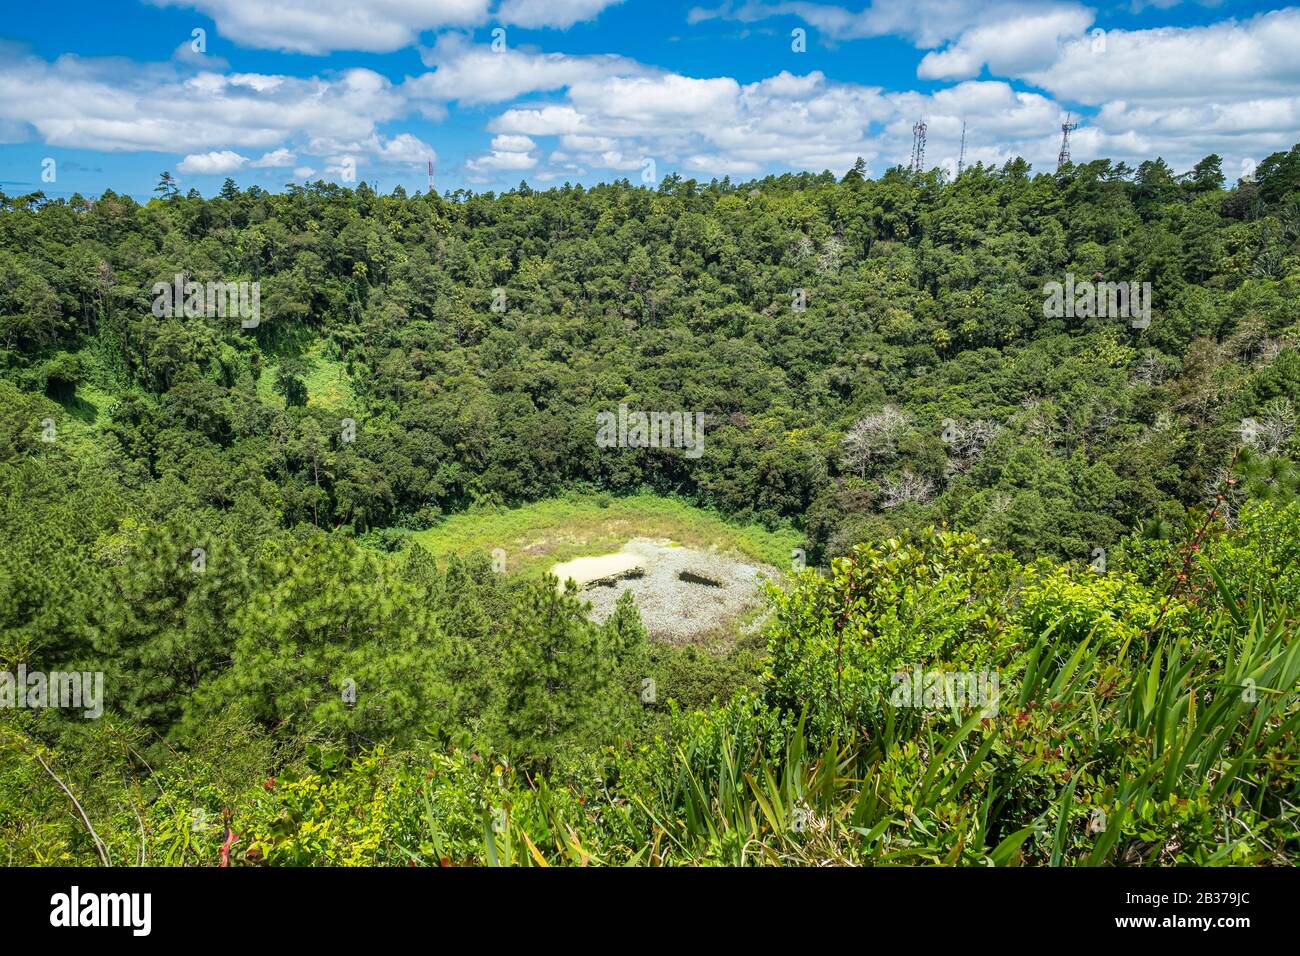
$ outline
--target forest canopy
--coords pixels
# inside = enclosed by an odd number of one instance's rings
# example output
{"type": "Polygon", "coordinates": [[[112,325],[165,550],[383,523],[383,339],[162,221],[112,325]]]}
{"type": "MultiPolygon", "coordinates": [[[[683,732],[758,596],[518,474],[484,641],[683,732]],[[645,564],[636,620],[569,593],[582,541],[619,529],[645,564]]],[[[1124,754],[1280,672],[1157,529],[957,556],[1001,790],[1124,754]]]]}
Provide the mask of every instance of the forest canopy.
{"type": "Polygon", "coordinates": [[[131,862],[138,846],[150,863],[232,862],[256,863],[625,862],[1292,862],[1297,851],[1295,757],[1300,439],[1300,146],[1264,159],[1253,180],[1226,184],[1217,155],[1181,175],[1156,158],[1134,168],[1101,160],[1035,174],[1022,159],[961,173],[790,174],[742,183],[687,180],[436,196],[318,183],[274,193],[229,182],[213,199],[165,188],[145,205],[108,190],[97,198],[0,197],[0,669],[103,673],[104,716],[15,708],[0,710],[0,827],[11,863],[131,862]],[[435,560],[416,537],[446,520],[575,494],[672,498],[732,521],[795,533],[804,544],[790,579],[772,589],[763,626],[716,649],[651,641],[631,599],[596,623],[576,588],[500,575],[484,552],[435,560]],[[1002,706],[980,717],[889,702],[890,679],[910,668],[1001,674],[1002,706]],[[1141,316],[1050,306],[1050,286],[1146,290],[1141,316]],[[627,409],[663,414],[681,441],[627,447],[627,409]],[[220,290],[220,307],[184,308],[189,282],[220,290]],[[336,813],[334,835],[320,836],[320,808],[336,813]]]}

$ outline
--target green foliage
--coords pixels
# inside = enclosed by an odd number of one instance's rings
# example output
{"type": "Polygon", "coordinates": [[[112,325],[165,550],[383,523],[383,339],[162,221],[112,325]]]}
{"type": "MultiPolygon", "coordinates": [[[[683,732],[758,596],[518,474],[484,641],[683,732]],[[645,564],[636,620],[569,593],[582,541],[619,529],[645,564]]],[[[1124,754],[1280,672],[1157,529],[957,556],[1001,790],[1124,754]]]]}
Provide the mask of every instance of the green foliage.
{"type": "Polygon", "coordinates": [[[633,666],[644,654],[646,636],[627,593],[607,623],[599,627],[585,619],[572,581],[561,592],[554,577],[548,577],[527,586],[506,625],[512,641],[507,651],[502,678],[504,697],[504,719],[507,732],[522,755],[547,762],[557,753],[585,740],[611,739],[614,731],[636,704],[635,688],[629,680],[639,670],[633,666]]]}
{"type": "MultiPolygon", "coordinates": [[[[655,192],[626,185],[416,198],[320,184],[276,194],[234,190],[209,200],[179,195],[167,173],[147,206],[108,192],[95,201],[0,200],[0,377],[89,413],[83,395],[104,395],[113,455],[136,486],[167,473],[228,475],[207,503],[227,508],[238,475],[278,522],[363,531],[391,526],[418,530],[475,505],[519,505],[579,489],[680,496],[746,521],[799,527],[808,554],[823,563],[859,542],[946,520],[1025,557],[1076,559],[1117,542],[1131,526],[1201,500],[1229,456],[1224,435],[1274,401],[1300,402],[1300,367],[1294,359],[1297,233],[1294,150],[1266,158],[1256,183],[1224,190],[1220,158],[1211,155],[1182,179],[1157,160],[1130,171],[1103,160],[1031,178],[1024,163],[972,168],[951,185],[904,177],[785,175],[750,184],[674,182],[655,192]],[[649,447],[602,455],[591,440],[596,413],[619,405],[704,413],[707,439],[699,460],[649,447]],[[1154,283],[1156,313],[1145,331],[1108,319],[1045,319],[1042,286],[1066,273],[1154,283]],[[262,286],[263,321],[251,331],[233,320],[156,318],[148,307],[152,285],[183,270],[200,282],[256,277],[262,286]],[[850,451],[856,428],[888,405],[900,410],[905,425],[865,460],[850,451]],[[790,310],[792,288],[805,291],[806,310],[790,310]],[[355,442],[341,439],[345,417],[358,424],[355,442]],[[492,309],[496,288],[505,290],[505,311],[492,309]],[[950,420],[964,440],[940,438],[950,420]]],[[[40,417],[16,429],[30,437],[40,417]]]]}
{"type": "Polygon", "coordinates": [[[1005,557],[991,557],[976,538],[935,532],[910,545],[891,540],[880,549],[861,545],[848,557],[834,560],[829,577],[807,570],[787,593],[774,588],[775,626],[769,645],[767,700],[773,706],[794,714],[806,712],[810,739],[819,743],[840,729],[874,724],[891,673],[946,661],[978,669],[998,646],[1016,638],[1000,627],[1000,611],[1011,598],[1011,566],[1005,557]]]}
{"type": "Polygon", "coordinates": [[[260,555],[255,574],[266,583],[233,615],[231,665],[195,696],[190,722],[200,722],[236,701],[262,723],[301,732],[321,731],[334,739],[346,735],[374,743],[424,725],[440,714],[455,711],[456,692],[443,675],[447,662],[463,651],[437,626],[432,609],[421,601],[418,589],[390,571],[386,575],[378,560],[344,539],[312,534],[302,545],[260,555]]]}
{"type": "Polygon", "coordinates": [[[744,185],[671,179],[654,191],[628,184],[418,197],[325,185],[182,195],[167,172],[147,205],[108,191],[96,199],[0,198],[0,670],[102,670],[107,712],[93,722],[61,709],[0,711],[0,833],[9,863],[275,865],[952,863],[957,864],[1286,864],[1295,862],[1300,505],[1297,501],[1299,147],[1266,158],[1255,182],[1225,188],[1220,156],[1181,176],[1156,159],[1133,170],[1103,160],[1035,176],[1021,159],[958,177],[787,174],[744,185]],[[733,550],[780,569],[801,549],[810,567],[774,585],[760,632],[682,648],[650,643],[630,600],[598,626],[579,597],[543,575],[549,564],[636,533],[733,550]],[[1108,319],[1044,317],[1043,284],[1068,274],[1153,283],[1156,309],[1147,329],[1108,319]],[[666,448],[598,448],[595,415],[619,406],[703,413],[707,440],[698,460],[666,448]],[[150,289],[181,271],[199,281],[259,280],[263,321],[154,316],[150,289]],[[944,683],[971,674],[997,675],[997,701],[971,706],[944,683]],[[485,552],[506,549],[509,573],[496,573],[485,552]],[[901,692],[908,675],[927,675],[924,694],[901,692]]]}

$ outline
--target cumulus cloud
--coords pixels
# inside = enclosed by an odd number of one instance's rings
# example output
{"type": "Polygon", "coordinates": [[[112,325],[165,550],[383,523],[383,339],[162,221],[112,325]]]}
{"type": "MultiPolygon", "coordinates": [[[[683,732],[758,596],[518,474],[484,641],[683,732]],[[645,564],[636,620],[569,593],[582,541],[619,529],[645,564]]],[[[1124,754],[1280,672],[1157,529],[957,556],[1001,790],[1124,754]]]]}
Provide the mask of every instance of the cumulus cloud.
{"type": "Polygon", "coordinates": [[[683,167],[688,170],[702,173],[706,175],[753,175],[760,171],[760,165],[751,161],[735,159],[724,155],[715,154],[711,155],[696,154],[686,157],[683,163],[683,167]]]}
{"type": "Polygon", "coordinates": [[[516,152],[527,152],[535,148],[536,144],[530,137],[519,135],[498,135],[493,138],[491,145],[491,149],[516,152]]]}
{"type": "Polygon", "coordinates": [[[528,135],[547,135],[578,134],[584,132],[584,118],[577,110],[570,106],[548,105],[537,107],[519,107],[508,109],[489,124],[489,131],[510,132],[528,135]]]}
{"type": "Polygon", "coordinates": [[[214,19],[221,34],[244,47],[265,48],[320,55],[335,50],[389,52],[416,44],[421,31],[479,24],[487,21],[489,0],[276,0],[275,4],[260,0],[150,0],[158,5],[192,8],[214,19]]]}
{"type": "Polygon", "coordinates": [[[373,155],[380,161],[398,164],[407,163],[420,164],[437,159],[437,155],[433,148],[412,134],[404,133],[386,139],[379,136],[370,138],[364,145],[365,151],[373,155]]]}
{"type": "Polygon", "coordinates": [[[568,98],[580,111],[607,128],[635,134],[638,130],[691,131],[700,129],[709,123],[723,121],[735,110],[740,85],[730,77],[703,79],[668,73],[651,77],[614,77],[601,82],[584,81],[570,85],[568,98]]]}
{"type": "Polygon", "coordinates": [[[528,28],[552,27],[566,29],[579,22],[595,19],[605,8],[619,4],[624,0],[503,0],[494,17],[501,23],[528,28]]]}
{"type": "Polygon", "coordinates": [[[537,158],[527,154],[508,151],[494,151],[468,161],[468,167],[473,171],[494,170],[526,170],[534,168],[537,164],[537,158]]]}
{"type": "MultiPolygon", "coordinates": [[[[925,93],[834,82],[818,71],[800,75],[786,72],[746,85],[727,78],[701,79],[666,73],[572,84],[562,102],[507,107],[487,124],[501,137],[557,138],[559,146],[548,154],[549,174],[595,169],[622,172],[638,169],[650,157],[664,173],[676,166],[692,174],[743,176],[783,168],[844,172],[861,155],[875,174],[909,159],[913,123],[924,117],[928,125],[927,164],[955,171],[966,124],[966,163],[998,165],[1020,155],[1040,169],[1053,169],[1060,140],[1060,124],[1071,106],[1042,93],[1019,89],[1004,80],[969,80],[925,93]]],[[[1214,149],[1226,157],[1259,156],[1288,144],[1298,114],[1294,102],[1284,97],[1261,100],[1232,109],[1201,103],[1197,113],[1172,113],[1157,106],[1114,101],[1087,119],[1074,138],[1076,160],[1105,156],[1132,161],[1159,155],[1183,169],[1214,149]],[[1224,135],[1206,135],[1207,127],[1224,135]]],[[[494,157],[477,162],[478,172],[516,157],[494,157]]]]}
{"type": "Polygon", "coordinates": [[[32,130],[31,137],[55,146],[116,151],[186,152],[180,171],[198,174],[226,174],[242,168],[286,168],[298,161],[294,143],[313,156],[353,153],[389,164],[421,163],[435,158],[434,150],[409,133],[387,136],[378,129],[379,124],[406,116],[411,106],[388,79],[368,69],[350,69],[329,78],[187,70],[179,64],[136,64],[122,59],[64,56],[52,62],[10,50],[0,57],[0,122],[32,130]],[[240,150],[262,150],[259,159],[251,162],[240,150]]]}
{"type": "Polygon", "coordinates": [[[525,171],[535,169],[539,162],[538,157],[531,152],[531,145],[526,149],[509,149],[504,146],[512,145],[511,140],[517,142],[529,139],[525,137],[505,137],[499,136],[494,138],[491,151],[485,154],[469,159],[465,166],[473,178],[483,181],[490,173],[512,171],[525,171]]]}
{"type": "Polygon", "coordinates": [[[407,80],[403,85],[404,92],[415,98],[476,104],[505,102],[523,95],[556,90],[581,81],[598,81],[607,76],[644,74],[653,71],[636,62],[617,55],[572,55],[532,52],[508,47],[498,51],[485,44],[473,44],[463,35],[452,33],[441,36],[432,48],[420,50],[423,63],[435,70],[407,80]]]}
{"type": "Polygon", "coordinates": [[[489,152],[467,160],[466,168],[471,178],[477,181],[488,181],[494,173],[513,171],[526,171],[536,169],[539,163],[536,142],[528,135],[504,133],[493,137],[489,152]]]}
{"type": "Polygon", "coordinates": [[[223,58],[211,55],[194,49],[193,41],[187,39],[177,46],[173,52],[171,59],[178,63],[190,66],[197,69],[214,70],[225,70],[229,68],[229,63],[223,58]]]}
{"type": "Polygon", "coordinates": [[[200,154],[191,154],[184,157],[178,166],[178,171],[185,174],[204,175],[224,175],[237,171],[249,162],[248,158],[228,149],[200,154]]]}
{"type": "Polygon", "coordinates": [[[280,148],[265,154],[250,164],[254,168],[275,168],[292,166],[296,161],[296,155],[287,149],[280,148]]]}
{"type": "Polygon", "coordinates": [[[387,79],[367,69],[351,69],[332,79],[202,71],[190,76],[173,64],[138,64],[115,58],[84,58],[66,55],[50,63],[34,56],[0,59],[0,118],[29,125],[41,140],[52,145],[107,150],[201,151],[223,148],[273,149],[304,135],[349,139],[373,136],[377,124],[405,114],[407,106],[387,79]]]}
{"type": "Polygon", "coordinates": [[[497,133],[532,136],[559,136],[561,148],[551,155],[552,162],[622,171],[640,168],[646,158],[681,163],[692,170],[731,173],[755,172],[768,165],[812,169],[847,168],[858,155],[874,151],[866,135],[871,124],[894,116],[897,110],[877,89],[828,82],[820,72],[801,77],[786,73],[745,86],[730,78],[695,78],[671,73],[574,84],[568,91],[567,103],[507,109],[488,125],[497,133]]]}
{"type": "Polygon", "coordinates": [[[969,30],[984,25],[1040,16],[1060,11],[1083,11],[1082,5],[1060,0],[918,0],[875,0],[859,12],[835,5],[792,0],[788,2],[727,2],[715,8],[697,7],[688,12],[688,20],[693,23],[714,19],[724,19],[750,23],[781,16],[797,17],[832,40],[849,40],[898,35],[908,39],[919,48],[930,49],[956,39],[969,30]]]}
{"type": "Polygon", "coordinates": [[[879,0],[861,13],[803,3],[747,4],[693,14],[748,19],[770,16],[778,9],[827,24],[840,38],[894,31],[929,49],[918,71],[933,82],[925,93],[833,80],[820,71],[783,71],[755,81],[672,72],[612,54],[565,54],[510,46],[499,53],[459,32],[444,35],[419,52],[428,70],[397,82],[366,68],[309,77],[232,71],[187,58],[154,64],[69,56],[50,61],[0,45],[0,139],[104,150],[153,150],[184,155],[182,172],[216,175],[238,169],[304,169],[348,177],[361,166],[422,167],[437,154],[420,136],[387,128],[417,116],[439,123],[452,108],[489,106],[485,142],[463,162],[463,171],[475,182],[494,182],[523,171],[541,182],[596,171],[681,170],[695,176],[745,176],[786,169],[845,171],[860,155],[874,174],[909,158],[912,124],[927,119],[929,164],[954,168],[965,122],[967,163],[998,164],[1020,154],[1040,169],[1053,167],[1065,113],[1084,114],[1073,148],[1079,162],[1103,155],[1131,162],[1159,155],[1182,170],[1214,150],[1235,170],[1238,161],[1290,146],[1300,125],[1300,67],[1291,51],[1300,47],[1300,9],[1188,28],[1090,33],[1091,14],[1074,2],[1026,2],[979,5],[961,0],[921,0],[920,6],[879,0]]]}
{"type": "Polygon", "coordinates": [[[1064,39],[1074,40],[1094,22],[1092,12],[1076,7],[1060,7],[1039,12],[1017,15],[1005,20],[990,22],[963,32],[957,40],[945,49],[926,54],[918,68],[918,76],[930,79],[961,79],[978,76],[986,64],[994,75],[1014,75],[1050,65],[1058,45],[1064,39]]]}
{"type": "Polygon", "coordinates": [[[567,134],[562,136],[560,142],[565,149],[592,153],[610,150],[616,146],[617,141],[610,137],[576,135],[567,134]]]}
{"type": "MultiPolygon", "coordinates": [[[[1094,26],[1095,11],[1079,3],[1056,0],[876,0],[861,11],[797,1],[793,2],[744,2],[691,10],[693,23],[718,18],[751,23],[779,16],[796,16],[835,42],[897,34],[928,51],[916,70],[923,80],[952,81],[977,77],[987,68],[998,81],[960,84],[925,95],[913,93],[890,94],[888,102],[907,105],[870,138],[884,161],[906,161],[914,121],[927,118],[930,164],[942,155],[954,168],[963,118],[969,123],[967,161],[1000,162],[1017,154],[1050,169],[1060,140],[1059,125],[1065,113],[1081,104],[1094,109],[1074,136],[1075,160],[1104,156],[1132,161],[1159,155],[1184,169],[1212,150],[1230,157],[1257,157],[1292,144],[1300,96],[1300,9],[1288,9],[1196,27],[1103,31],[1094,26]],[[1047,91],[1051,98],[1016,91],[1000,79],[1026,82],[1047,91]]],[[[826,90],[800,90],[807,107],[827,108],[826,90]]],[[[1178,0],[1160,0],[1138,6],[1174,7],[1178,0]]],[[[815,158],[815,150],[803,149],[805,161],[815,158]]]]}
{"type": "Polygon", "coordinates": [[[789,2],[726,4],[716,8],[694,8],[687,17],[694,23],[719,18],[751,23],[779,16],[795,16],[834,42],[888,36],[906,37],[919,48],[934,50],[923,58],[917,74],[926,79],[964,79],[978,76],[986,64],[995,75],[1006,75],[1049,65],[1059,42],[1080,36],[1095,20],[1094,10],[1069,0],[1009,0],[995,3],[984,0],[877,0],[859,12],[842,7],[793,0],[789,2]]]}
{"type": "Polygon", "coordinates": [[[480,26],[492,20],[508,26],[567,29],[579,22],[595,19],[603,10],[623,0],[504,0],[493,13],[490,0],[276,0],[275,4],[261,0],[149,0],[156,5],[195,9],[212,18],[221,34],[242,46],[320,55],[339,50],[386,53],[415,45],[424,31],[480,26]]]}
{"type": "Polygon", "coordinates": [[[1232,19],[1201,27],[1114,31],[1064,44],[1050,63],[1024,74],[1024,78],[1062,98],[1088,104],[1101,104],[1112,100],[1199,103],[1206,100],[1228,102],[1265,96],[1294,95],[1300,88],[1300,9],[1291,8],[1261,15],[1242,21],[1232,19]]]}

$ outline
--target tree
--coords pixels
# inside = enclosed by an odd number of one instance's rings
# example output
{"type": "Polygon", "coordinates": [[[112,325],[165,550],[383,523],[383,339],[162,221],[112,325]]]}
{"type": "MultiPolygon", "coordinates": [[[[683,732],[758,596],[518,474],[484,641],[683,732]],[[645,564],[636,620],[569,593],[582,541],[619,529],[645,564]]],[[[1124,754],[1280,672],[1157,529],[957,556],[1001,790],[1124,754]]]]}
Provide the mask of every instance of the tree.
{"type": "Polygon", "coordinates": [[[179,188],[175,179],[169,171],[163,171],[160,175],[159,180],[153,191],[162,198],[168,200],[173,199],[179,195],[179,188]]]}
{"type": "Polygon", "coordinates": [[[1279,151],[1269,155],[1258,166],[1256,176],[1259,185],[1261,198],[1267,203],[1272,204],[1282,201],[1285,197],[1300,192],[1300,143],[1286,151],[1279,151]]]}
{"type": "Polygon", "coordinates": [[[247,602],[227,605],[236,609],[230,624],[234,642],[228,669],[196,693],[185,719],[189,732],[210,714],[237,705],[264,724],[306,733],[321,732],[354,745],[373,744],[457,715],[457,691],[445,678],[448,662],[456,658],[455,642],[442,632],[416,587],[397,574],[383,572],[377,559],[349,540],[315,533],[302,543],[281,543],[263,558],[255,573],[263,583],[247,602]]]}
{"type": "Polygon", "coordinates": [[[138,529],[123,541],[123,553],[116,559],[96,614],[96,650],[113,662],[108,682],[114,687],[114,709],[159,729],[169,728],[178,718],[191,694],[220,671],[231,650],[229,619],[234,609],[243,606],[251,587],[246,560],[233,543],[216,535],[191,518],[179,516],[162,525],[138,529]]]}
{"type": "Polygon", "coordinates": [[[296,358],[287,358],[282,361],[277,369],[275,381],[275,390],[284,397],[288,407],[296,407],[305,405],[308,398],[308,391],[304,379],[308,371],[306,363],[296,358]]]}
{"type": "Polygon", "coordinates": [[[867,170],[865,160],[858,156],[849,171],[844,176],[842,182],[858,184],[865,182],[867,170]]]}
{"type": "Polygon", "coordinates": [[[1196,192],[1209,192],[1221,190],[1226,182],[1222,170],[1222,158],[1216,154],[1210,154],[1195,165],[1190,175],[1192,186],[1196,192]]]}
{"type": "Polygon", "coordinates": [[[898,442],[911,426],[911,417],[891,403],[855,422],[844,437],[842,463],[847,470],[856,472],[864,478],[876,467],[892,459],[896,455],[898,442]]]}
{"type": "Polygon", "coordinates": [[[617,679],[623,660],[638,643],[624,615],[607,631],[587,620],[572,581],[561,591],[555,578],[549,576],[527,588],[513,608],[506,628],[513,638],[507,649],[502,680],[504,722],[512,750],[546,768],[556,756],[576,746],[610,739],[621,713],[632,707],[626,688],[619,688],[617,679]]]}

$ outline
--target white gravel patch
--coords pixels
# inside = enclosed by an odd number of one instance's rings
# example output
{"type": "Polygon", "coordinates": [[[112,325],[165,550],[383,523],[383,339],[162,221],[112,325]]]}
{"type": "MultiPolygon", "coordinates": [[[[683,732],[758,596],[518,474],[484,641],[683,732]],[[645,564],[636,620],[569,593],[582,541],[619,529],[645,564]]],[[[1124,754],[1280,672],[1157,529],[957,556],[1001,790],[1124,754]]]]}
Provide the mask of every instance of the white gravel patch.
{"type": "Polygon", "coordinates": [[[630,590],[650,637],[674,643],[688,642],[712,632],[728,621],[765,603],[760,581],[775,578],[774,569],[716,552],[671,545],[668,541],[635,538],[614,554],[579,559],[554,566],[552,572],[563,582],[567,575],[580,585],[582,598],[591,604],[591,617],[601,623],[609,617],[623,592],[630,590]]]}
{"type": "Polygon", "coordinates": [[[552,568],[552,572],[559,580],[561,588],[566,581],[571,579],[582,589],[596,582],[611,580],[639,570],[644,571],[644,558],[634,553],[624,552],[617,552],[600,556],[582,557],[556,565],[552,568]]]}

